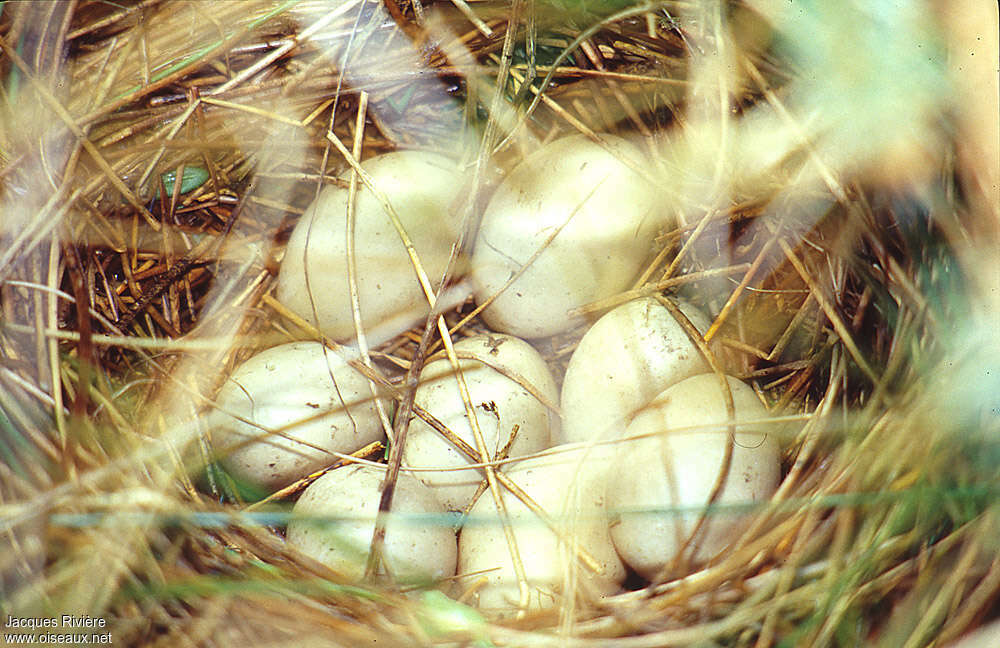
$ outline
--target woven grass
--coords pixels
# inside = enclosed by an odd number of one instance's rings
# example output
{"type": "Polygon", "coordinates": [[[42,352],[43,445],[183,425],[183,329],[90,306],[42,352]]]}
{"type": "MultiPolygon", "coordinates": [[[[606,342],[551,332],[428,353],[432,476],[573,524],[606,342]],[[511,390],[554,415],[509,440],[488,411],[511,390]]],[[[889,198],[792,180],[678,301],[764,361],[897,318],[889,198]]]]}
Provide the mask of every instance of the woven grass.
{"type": "MultiPolygon", "coordinates": [[[[921,4],[806,3],[784,12],[781,3],[613,2],[609,0],[125,2],[5,3],[0,18],[0,301],[0,538],[0,606],[9,617],[38,618],[67,614],[105,619],[117,645],[185,645],[772,646],[943,646],[998,616],[1000,439],[998,215],[987,108],[970,104],[961,26],[921,4]],[[475,214],[506,170],[540,142],[575,132],[622,134],[641,144],[656,162],[642,171],[663,189],[663,210],[680,224],[651,242],[649,265],[629,292],[580,309],[592,317],[639,295],[680,294],[715,316],[707,335],[725,371],[749,382],[768,405],[784,449],[782,487],[745,534],[717,559],[694,570],[679,565],[655,583],[632,579],[627,590],[607,598],[580,597],[554,610],[493,620],[429,587],[412,592],[381,581],[354,583],[284,544],[282,523],[305,480],[262,502],[251,502],[212,464],[216,451],[202,422],[226,373],[256,351],[282,342],[323,337],[271,295],[289,232],[319,189],[350,169],[349,159],[409,147],[462,155],[470,170],[469,207],[475,214]]],[[[423,324],[372,349],[368,375],[402,402],[413,399],[402,378],[442,341],[420,348],[423,324]]],[[[442,315],[455,338],[484,330],[470,301],[442,315]]],[[[582,329],[537,344],[553,368],[564,369],[582,329]]],[[[362,455],[383,462],[381,447],[362,455]]]]}

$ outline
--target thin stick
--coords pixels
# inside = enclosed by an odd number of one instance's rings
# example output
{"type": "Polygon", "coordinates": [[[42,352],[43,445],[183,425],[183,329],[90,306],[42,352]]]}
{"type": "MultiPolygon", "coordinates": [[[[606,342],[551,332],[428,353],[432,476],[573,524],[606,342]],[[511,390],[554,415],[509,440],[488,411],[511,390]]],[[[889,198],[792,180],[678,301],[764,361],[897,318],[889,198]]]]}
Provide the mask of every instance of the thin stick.
{"type": "Polygon", "coordinates": [[[521,374],[507,367],[488,361],[481,356],[474,353],[459,351],[454,351],[455,358],[474,360],[490,368],[500,374],[512,380],[524,389],[544,406],[557,415],[561,414],[561,410],[558,404],[553,402],[525,377],[521,374]]]}
{"type": "Polygon", "coordinates": [[[727,414],[727,442],[722,464],[704,509],[695,527],[678,550],[670,565],[664,566],[664,572],[680,562],[688,548],[693,547],[692,554],[696,552],[695,540],[705,528],[710,508],[718,499],[728,479],[733,455],[737,425],[735,407],[732,392],[726,375],[700,333],[683,312],[671,300],[657,295],[657,300],[668,310],[696,346],[719,380],[727,414]]]}
{"type": "Polygon", "coordinates": [[[361,167],[358,161],[337,137],[328,131],[326,137],[337,149],[382,206],[405,247],[425,296],[429,303],[433,304],[435,300],[435,294],[430,281],[425,271],[414,246],[397,213],[384,193],[376,185],[371,175],[361,167]]]}
{"type": "Polygon", "coordinates": [[[286,42],[239,73],[230,80],[212,91],[212,95],[221,94],[228,91],[251,77],[255,74],[283,56],[301,43],[309,40],[317,32],[324,28],[335,19],[346,13],[351,9],[363,2],[363,0],[354,0],[335,8],[296,35],[292,35],[286,42]]]}
{"type": "MultiPolygon", "coordinates": [[[[54,410],[59,438],[60,454],[64,459],[67,455],[68,437],[65,420],[63,416],[64,407],[61,380],[59,349],[57,340],[49,338],[47,346],[49,363],[49,369],[51,376],[51,393],[54,404],[54,410]]],[[[50,289],[47,305],[47,323],[50,328],[58,328],[58,301],[53,292],[60,283],[58,275],[59,261],[59,244],[58,237],[53,237],[50,242],[48,258],[47,279],[47,285],[50,289]]],[[[78,308],[85,308],[85,305],[79,305],[78,308]]]]}
{"type": "Polygon", "coordinates": [[[716,318],[704,336],[706,343],[710,343],[715,335],[724,323],[734,305],[744,290],[752,280],[770,251],[777,239],[777,235],[768,240],[750,266],[741,281],[731,294],[716,318]]]}
{"type": "Polygon", "coordinates": [[[779,244],[788,259],[799,275],[808,286],[811,292],[828,318],[853,359],[861,370],[876,385],[880,384],[878,377],[866,360],[854,341],[848,329],[833,306],[797,257],[789,245],[784,239],[780,239],[779,244]]]}
{"type": "Polygon", "coordinates": [[[709,223],[715,219],[716,211],[709,208],[700,220],[697,226],[685,242],[660,279],[665,280],[672,277],[677,268],[690,250],[704,231],[709,223]]]}
{"type": "Polygon", "coordinates": [[[366,578],[371,579],[378,573],[382,560],[382,550],[384,546],[387,518],[391,509],[396,484],[402,461],[402,453],[406,443],[416,390],[419,384],[419,378],[435,328],[436,316],[432,307],[432,312],[426,323],[411,365],[406,375],[402,392],[402,400],[397,411],[393,437],[394,441],[390,449],[387,472],[383,483],[378,512],[365,570],[366,578]]]}
{"type": "Polygon", "coordinates": [[[465,0],[450,0],[458,9],[476,28],[483,35],[488,38],[492,37],[494,33],[492,29],[474,13],[468,4],[465,0]]]}
{"type": "MultiPolygon", "coordinates": [[[[358,178],[357,173],[352,167],[349,188],[347,210],[346,247],[349,290],[356,337],[362,363],[373,369],[370,352],[362,321],[357,280],[357,268],[355,244],[356,209],[358,186],[358,178]]],[[[355,158],[361,160],[366,117],[369,94],[363,90],[359,96],[352,153],[355,158]]],[[[374,383],[370,381],[368,383],[381,423],[389,441],[392,442],[392,426],[382,401],[378,396],[374,383]]],[[[319,320],[314,311],[314,319],[319,320]]]]}
{"type": "Polygon", "coordinates": [[[649,296],[679,286],[717,276],[746,272],[751,267],[748,262],[735,265],[712,269],[669,278],[631,290],[620,293],[607,298],[590,303],[568,312],[569,316],[573,317],[592,313],[607,310],[637,298],[649,296]]]}
{"type": "MultiPolygon", "coordinates": [[[[978,615],[984,614],[989,601],[994,599],[1000,589],[1000,558],[996,558],[992,562],[986,575],[974,589],[967,595],[963,599],[951,616],[951,620],[943,627],[939,635],[940,641],[947,643],[956,637],[966,629],[978,615]]],[[[995,518],[988,514],[985,520],[993,522],[995,518]]],[[[984,529],[989,527],[983,525],[984,529]]]]}
{"type": "Polygon", "coordinates": [[[812,292],[809,292],[801,307],[798,310],[771,350],[764,359],[768,361],[773,361],[778,358],[790,342],[793,334],[798,328],[809,312],[815,299],[812,292]]]}
{"type": "MultiPolygon", "coordinates": [[[[252,511],[276,500],[284,499],[304,489],[314,481],[329,472],[348,464],[355,463],[345,458],[338,458],[336,462],[329,466],[304,477],[256,502],[245,507],[243,511],[252,511]]],[[[353,458],[362,459],[379,453],[384,449],[384,445],[379,441],[375,441],[348,455],[353,458]]]]}
{"type": "Polygon", "coordinates": [[[519,591],[519,613],[525,611],[530,595],[527,580],[527,576],[505,502],[498,484],[497,473],[494,466],[488,464],[491,460],[486,442],[479,424],[464,375],[455,353],[451,338],[448,334],[446,325],[441,317],[440,322],[441,335],[465,409],[465,413],[476,444],[477,453],[480,461],[487,464],[484,468],[489,489],[501,521],[512,563],[518,583],[519,591]]]}

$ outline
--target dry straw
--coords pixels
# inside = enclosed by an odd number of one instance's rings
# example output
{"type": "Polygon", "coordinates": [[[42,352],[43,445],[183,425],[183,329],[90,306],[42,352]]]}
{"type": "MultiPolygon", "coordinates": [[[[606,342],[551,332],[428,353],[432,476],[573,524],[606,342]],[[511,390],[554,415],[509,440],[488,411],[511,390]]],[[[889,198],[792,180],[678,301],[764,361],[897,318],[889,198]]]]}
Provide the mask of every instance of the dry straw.
{"type": "MultiPolygon", "coordinates": [[[[117,645],[761,646],[941,646],[996,617],[1000,580],[997,300],[1000,293],[995,8],[970,2],[642,2],[635,0],[416,0],[72,1],[0,4],[0,538],[0,606],[6,619],[76,615],[105,619],[117,645]],[[469,235],[497,174],[548,139],[575,133],[625,135],[645,148],[655,163],[637,170],[662,187],[662,209],[680,224],[655,240],[646,269],[629,291],[578,310],[593,317],[634,297],[680,293],[717,316],[701,344],[716,368],[749,381],[768,408],[785,449],[781,489],[723,555],[696,570],[677,563],[657,580],[602,599],[582,588],[556,610],[497,621],[435,591],[404,591],[381,579],[355,584],[284,545],[281,533],[290,503],[314,475],[256,504],[246,504],[225,475],[207,466],[217,450],[201,423],[225,374],[256,350],[290,340],[323,336],[271,295],[290,227],[325,183],[371,184],[356,162],[398,147],[461,153],[468,170],[464,204],[454,206],[469,235]]],[[[483,329],[473,305],[439,303],[425,325],[395,336],[364,330],[356,367],[404,410],[426,419],[485,469],[484,498],[518,489],[481,445],[467,445],[412,401],[422,363],[438,347],[458,367],[452,341],[483,329]]],[[[405,430],[381,413],[391,444],[329,461],[388,461],[387,516],[405,430]]],[[[582,330],[540,343],[552,367],[563,367],[582,330]]]]}

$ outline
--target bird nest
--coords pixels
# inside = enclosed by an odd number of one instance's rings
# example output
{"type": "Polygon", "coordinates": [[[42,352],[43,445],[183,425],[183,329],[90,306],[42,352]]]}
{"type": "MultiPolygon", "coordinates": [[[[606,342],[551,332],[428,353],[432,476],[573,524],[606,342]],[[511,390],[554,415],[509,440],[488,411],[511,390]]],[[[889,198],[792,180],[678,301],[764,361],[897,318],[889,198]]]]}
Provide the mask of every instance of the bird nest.
{"type": "MultiPolygon", "coordinates": [[[[0,17],[0,201],[0,300],[0,472],[0,578],[6,633],[88,633],[72,642],[129,645],[465,645],[656,646],[943,645],[997,617],[1000,432],[997,422],[997,213],[990,105],[977,103],[975,68],[964,57],[990,62],[990,38],[917,2],[876,8],[863,3],[659,2],[556,0],[133,1],[6,4],[0,17]],[[374,443],[260,500],[220,470],[206,419],[220,385],[238,364],[262,349],[304,338],[343,348],[276,297],[275,287],[290,232],[323,186],[347,186],[358,162],[395,149],[424,150],[460,159],[468,179],[454,217],[469,217],[457,256],[470,253],[478,216],[510,168],[543,143],[574,134],[599,141],[608,133],[629,139],[646,153],[665,225],[649,242],[641,273],[626,289],[576,308],[583,325],[532,343],[559,377],[590,321],[636,297],[682,297],[711,316],[700,340],[715,368],[752,386],[782,447],[780,487],[770,500],[753,506],[753,522],[717,557],[696,565],[680,561],[651,581],[632,573],[616,594],[566,596],[562,604],[496,618],[469,605],[469,580],[403,586],[386,578],[351,579],[286,544],[284,527],[292,502],[319,474],[354,460],[399,466],[399,448],[374,443]]],[[[470,297],[383,339],[376,334],[355,367],[401,406],[412,406],[418,372],[434,349],[488,329],[470,297]]]]}

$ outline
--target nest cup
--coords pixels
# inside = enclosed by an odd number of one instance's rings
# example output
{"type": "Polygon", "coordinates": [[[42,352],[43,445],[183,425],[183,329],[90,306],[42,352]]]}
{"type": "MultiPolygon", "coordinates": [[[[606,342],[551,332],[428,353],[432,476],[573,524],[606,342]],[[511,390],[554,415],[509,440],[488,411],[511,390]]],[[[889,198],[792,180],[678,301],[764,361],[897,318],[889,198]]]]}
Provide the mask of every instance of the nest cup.
{"type": "MultiPolygon", "coordinates": [[[[0,11],[0,471],[0,598],[7,634],[88,633],[87,643],[231,645],[251,641],[293,645],[847,645],[985,645],[997,617],[999,434],[997,209],[996,9],[915,1],[877,10],[857,2],[794,8],[766,1],[691,3],[436,0],[4,3],[0,11]],[[666,310],[697,361],[685,372],[741,381],[767,414],[754,423],[781,450],[776,493],[751,504],[726,501],[722,480],[692,509],[669,505],[640,513],[690,521],[675,555],[657,568],[629,569],[612,585],[582,575],[598,561],[566,530],[591,522],[554,509],[539,516],[511,484],[520,422],[482,448],[475,426],[504,418],[467,396],[445,425],[417,397],[424,363],[462,369],[433,373],[434,382],[488,374],[542,404],[536,419],[553,421],[549,445],[567,438],[557,393],[581,339],[603,315],[638,300],[666,310]],[[350,569],[325,564],[285,541],[293,505],[313,481],[352,462],[369,464],[385,478],[358,510],[381,510],[350,569]],[[238,366],[267,349],[308,341],[318,352],[314,374],[344,366],[363,378],[351,395],[311,391],[294,419],[358,430],[351,407],[365,407],[367,434],[356,446],[325,446],[322,436],[296,440],[296,425],[254,422],[255,407],[295,385],[265,380],[257,397],[233,379],[238,366]],[[513,581],[505,610],[476,603],[494,571],[399,578],[389,552],[409,525],[445,531],[466,522],[509,549],[513,581]],[[401,461],[409,418],[479,461],[478,503],[425,514],[392,508],[396,484],[422,475],[401,461]],[[529,285],[558,306],[522,332],[554,383],[538,390],[515,364],[489,363],[496,308],[529,285]],[[339,205],[338,230],[301,260],[337,246],[336,291],[309,274],[294,308],[277,288],[297,226],[313,218],[313,202],[339,205]],[[510,226],[522,196],[536,210],[572,205],[521,252],[492,249],[507,267],[499,285],[476,280],[477,246],[501,247],[484,215],[510,226]],[[253,442],[286,447],[310,443],[306,473],[261,484],[226,469],[226,459],[253,442]],[[550,147],[578,140],[615,160],[615,188],[567,152],[550,166],[518,167],[550,147]],[[514,556],[551,544],[564,552],[544,597],[514,556]],[[402,152],[437,160],[378,183],[369,161],[402,152]],[[699,541],[735,515],[745,521],[711,556],[699,551],[699,541]],[[220,415],[260,429],[261,439],[220,437],[220,415]],[[610,260],[622,275],[590,292],[575,287],[610,260]],[[416,220],[407,215],[408,183],[437,210],[416,220]],[[385,203],[393,205],[375,247],[360,239],[385,203]],[[647,188],[635,227],[622,227],[637,186],[647,188]],[[248,394],[247,410],[220,412],[224,393],[248,394]],[[344,319],[333,334],[323,314],[338,299],[344,319]],[[368,316],[379,291],[393,297],[389,310],[368,316]],[[573,253],[562,267],[544,255],[559,248],[573,253]],[[517,515],[476,516],[505,502],[517,515]],[[587,218],[595,238],[569,236],[587,218]],[[542,539],[510,551],[519,536],[542,539]]],[[[610,424],[576,450],[598,459],[578,466],[588,496],[651,468],[615,464],[621,431],[610,424]]],[[[641,413],[664,388],[623,391],[642,395],[641,413]]],[[[728,459],[739,436],[724,417],[728,459]]]]}

